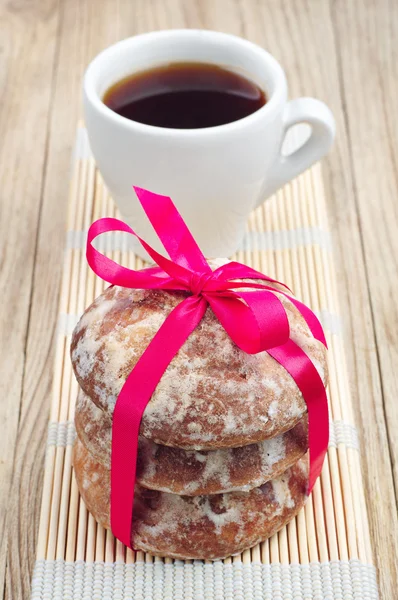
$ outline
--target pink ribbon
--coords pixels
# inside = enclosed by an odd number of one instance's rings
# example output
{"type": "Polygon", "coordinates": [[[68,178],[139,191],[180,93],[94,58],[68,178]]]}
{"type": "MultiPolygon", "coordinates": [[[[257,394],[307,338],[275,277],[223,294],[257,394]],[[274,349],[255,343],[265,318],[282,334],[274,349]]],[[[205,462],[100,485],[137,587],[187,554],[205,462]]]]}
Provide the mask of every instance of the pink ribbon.
{"type": "Polygon", "coordinates": [[[289,290],[286,286],[243,264],[231,262],[212,271],[182,218],[170,198],[135,187],[135,191],[144,210],[170,258],[166,258],[154,250],[125,223],[113,218],[98,219],[89,229],[87,243],[87,261],[95,273],[112,285],[140,289],[184,290],[190,293],[167,317],[128,377],[118,397],[113,413],[111,468],[111,525],[113,534],[127,546],[131,546],[135,477],[139,430],[143,413],[157,385],[170,362],[199,323],[209,305],[231,338],[244,352],[252,354],[266,351],[291,374],[302,394],[308,407],[308,428],[310,460],[309,492],[320,474],[328,444],[329,431],[327,398],[322,380],[310,359],[289,337],[289,324],[283,304],[275,292],[285,295],[297,308],[307,323],[314,337],[326,346],[325,336],[318,320],[310,309],[288,294],[289,290]],[[121,266],[95,249],[91,243],[98,235],[112,231],[128,232],[136,237],[157,265],[138,271],[121,266]],[[268,284],[280,284],[286,291],[277,290],[268,284]]]}

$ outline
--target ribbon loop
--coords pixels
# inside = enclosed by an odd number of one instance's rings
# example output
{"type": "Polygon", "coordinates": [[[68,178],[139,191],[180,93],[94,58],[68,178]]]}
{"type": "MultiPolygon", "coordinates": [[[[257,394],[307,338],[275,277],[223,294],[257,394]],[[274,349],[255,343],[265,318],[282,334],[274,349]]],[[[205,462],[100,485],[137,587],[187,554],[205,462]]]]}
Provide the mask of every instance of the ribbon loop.
{"type": "Polygon", "coordinates": [[[168,316],[126,380],[115,405],[112,430],[111,487],[111,526],[115,536],[128,546],[133,546],[131,540],[136,462],[141,418],[156,386],[173,358],[204,316],[209,305],[230,337],[244,352],[252,354],[266,351],[289,372],[302,393],[308,407],[310,464],[309,485],[310,492],[319,475],[327,449],[329,432],[327,402],[324,384],[311,360],[290,338],[289,323],[285,308],[279,296],[284,296],[290,300],[306,321],[314,337],[326,345],[326,341],[320,323],[310,309],[289,295],[290,291],[285,285],[240,263],[231,262],[212,271],[189,230],[170,198],[134,187],[143,208],[170,257],[166,258],[154,250],[126,224],[116,219],[106,218],[94,222],[87,233],[87,261],[95,273],[110,284],[139,289],[184,290],[193,294],[183,300],[168,316]],[[98,235],[112,231],[121,231],[135,236],[157,265],[138,271],[125,268],[96,250],[92,243],[98,235]]]}

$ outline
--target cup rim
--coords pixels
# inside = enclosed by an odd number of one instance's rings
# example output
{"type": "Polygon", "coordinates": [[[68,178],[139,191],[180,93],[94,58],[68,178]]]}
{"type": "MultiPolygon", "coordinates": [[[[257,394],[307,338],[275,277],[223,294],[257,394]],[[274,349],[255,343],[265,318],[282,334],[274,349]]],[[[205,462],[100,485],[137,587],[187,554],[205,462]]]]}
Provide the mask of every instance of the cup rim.
{"type": "Polygon", "coordinates": [[[276,108],[281,101],[285,100],[287,92],[287,84],[284,72],[280,64],[271,54],[261,47],[248,40],[235,35],[212,30],[198,29],[169,29],[149,32],[126,38],[108,47],[95,56],[86,69],[83,81],[83,91],[88,101],[104,117],[134,132],[170,136],[187,137],[192,135],[205,137],[217,133],[231,133],[254,124],[276,108]],[[229,123],[210,127],[185,129],[168,128],[145,124],[125,118],[114,111],[105,104],[95,89],[95,80],[103,62],[111,59],[111,55],[120,48],[127,48],[131,45],[152,38],[193,37],[198,35],[210,38],[217,38],[223,41],[238,44],[244,49],[256,54],[264,60],[272,71],[275,82],[275,88],[265,104],[253,113],[236,121],[229,123]]]}

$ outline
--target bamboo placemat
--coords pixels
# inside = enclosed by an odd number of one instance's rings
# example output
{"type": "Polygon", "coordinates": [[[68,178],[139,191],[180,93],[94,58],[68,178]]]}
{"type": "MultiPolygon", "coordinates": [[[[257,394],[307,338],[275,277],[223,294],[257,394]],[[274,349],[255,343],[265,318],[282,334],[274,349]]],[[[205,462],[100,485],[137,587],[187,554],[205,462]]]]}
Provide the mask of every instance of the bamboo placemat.
{"type": "MultiPolygon", "coordinates": [[[[73,423],[77,384],[72,374],[69,352],[72,330],[82,312],[104,288],[105,284],[90,271],[85,260],[85,240],[87,230],[92,221],[102,216],[118,216],[115,206],[103,185],[90,152],[85,130],[79,127],[73,163],[63,276],[62,280],[53,390],[36,561],[32,584],[32,600],[70,599],[199,600],[297,600],[378,599],[378,594],[363,489],[357,435],[353,420],[336,294],[335,277],[327,225],[325,199],[320,166],[316,166],[286,186],[251,215],[243,245],[235,258],[287,283],[296,295],[316,311],[325,328],[329,347],[331,433],[329,449],[321,477],[305,507],[293,521],[267,541],[235,557],[221,561],[184,561],[155,558],[147,554],[126,549],[98,524],[87,511],[79,495],[71,467],[72,447],[75,434],[73,423]]],[[[129,248],[126,237],[120,234],[107,235],[101,249],[115,259],[133,268],[141,268],[144,264],[129,248]]]]}

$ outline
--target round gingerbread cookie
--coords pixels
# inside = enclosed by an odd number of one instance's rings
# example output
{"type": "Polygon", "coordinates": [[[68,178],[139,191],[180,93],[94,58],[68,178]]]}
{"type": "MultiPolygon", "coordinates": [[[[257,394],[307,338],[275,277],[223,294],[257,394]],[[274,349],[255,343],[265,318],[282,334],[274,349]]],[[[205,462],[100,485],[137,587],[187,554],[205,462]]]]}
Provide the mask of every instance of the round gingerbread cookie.
{"type": "MultiPolygon", "coordinates": [[[[136,478],[139,485],[150,489],[185,495],[202,495],[228,492],[236,490],[248,490],[276,477],[296,462],[307,450],[308,445],[306,416],[294,428],[278,436],[264,441],[238,448],[229,448],[207,451],[192,451],[160,445],[141,436],[139,440],[136,478]]],[[[98,408],[81,389],[78,395],[75,414],[75,423],[78,436],[92,455],[105,467],[110,468],[112,429],[111,417],[108,413],[98,408]]]]}
{"type": "MultiPolygon", "coordinates": [[[[145,489],[136,484],[132,537],[132,546],[155,555],[184,559],[219,559],[236,554],[268,538],[295,516],[307,498],[308,460],[306,455],[277,478],[247,492],[235,492],[205,496],[184,496],[145,489]]],[[[91,455],[81,441],[77,439],[74,450],[74,467],[79,490],[88,509],[103,526],[109,528],[110,524],[109,510],[110,472],[91,455]]]]}
{"type": "MultiPolygon", "coordinates": [[[[251,355],[240,350],[228,335],[209,307],[201,322],[169,364],[145,410],[141,425],[141,435],[159,444],[193,450],[209,450],[225,447],[238,447],[261,441],[291,429],[306,413],[306,404],[295,382],[285,369],[266,352],[251,355]]],[[[78,382],[86,394],[102,409],[112,414],[118,395],[127,377],[169,313],[188,295],[184,292],[137,290],[111,286],[86,310],[73,332],[71,348],[72,363],[78,382]]],[[[305,321],[292,302],[279,293],[287,313],[290,327],[290,336],[309,356],[325,384],[327,378],[326,351],[323,344],[314,339],[305,321]]]]}

